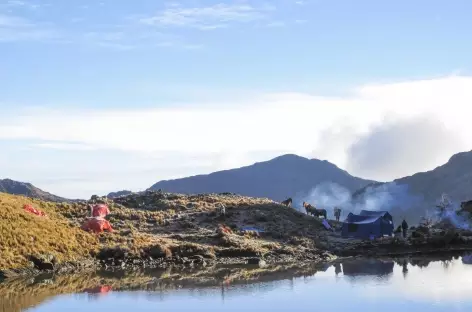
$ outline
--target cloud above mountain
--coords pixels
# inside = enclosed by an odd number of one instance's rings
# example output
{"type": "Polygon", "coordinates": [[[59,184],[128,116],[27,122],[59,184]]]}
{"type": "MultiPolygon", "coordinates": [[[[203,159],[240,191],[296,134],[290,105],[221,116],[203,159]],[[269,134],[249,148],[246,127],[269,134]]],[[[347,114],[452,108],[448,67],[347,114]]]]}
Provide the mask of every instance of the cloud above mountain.
{"type": "MultiPolygon", "coordinates": [[[[470,149],[472,136],[468,130],[469,104],[472,100],[472,77],[450,76],[443,78],[378,85],[361,86],[344,96],[330,97],[304,93],[269,93],[241,96],[218,103],[196,100],[190,104],[167,106],[148,109],[51,109],[47,107],[18,111],[11,109],[0,117],[0,144],[15,143],[39,155],[33,160],[44,168],[50,167],[49,176],[61,175],[60,168],[52,163],[67,162],[69,176],[82,177],[81,172],[99,172],[104,165],[108,172],[120,172],[129,162],[120,163],[111,161],[117,155],[134,155],[133,157],[123,156],[119,159],[133,159],[140,163],[140,172],[148,171],[157,180],[242,166],[287,153],[326,159],[356,175],[373,179],[387,180],[429,169],[446,161],[453,153],[470,149]],[[75,163],[79,158],[64,158],[65,153],[95,154],[105,161],[105,165],[89,157],[85,162],[75,163]],[[194,170],[182,170],[189,163],[194,170]]],[[[137,174],[131,179],[127,176],[106,184],[105,191],[121,188],[134,189],[147,186],[137,174]]],[[[29,168],[27,174],[34,177],[37,166],[23,165],[15,172],[21,176],[22,167],[29,168]]],[[[9,156],[10,162],[2,162],[1,169],[8,173],[16,159],[9,156]]],[[[33,177],[33,182],[41,187],[62,195],[53,188],[35,182],[33,177]]],[[[95,178],[89,175],[90,182],[95,178]]],[[[26,159],[26,163],[34,161],[26,159]]]]}
{"type": "Polygon", "coordinates": [[[347,150],[347,170],[367,177],[374,176],[378,179],[385,180],[410,174],[420,170],[432,169],[458,151],[464,146],[458,135],[445,127],[441,121],[432,117],[424,116],[396,121],[386,121],[375,126],[367,133],[359,137],[347,150]]]}

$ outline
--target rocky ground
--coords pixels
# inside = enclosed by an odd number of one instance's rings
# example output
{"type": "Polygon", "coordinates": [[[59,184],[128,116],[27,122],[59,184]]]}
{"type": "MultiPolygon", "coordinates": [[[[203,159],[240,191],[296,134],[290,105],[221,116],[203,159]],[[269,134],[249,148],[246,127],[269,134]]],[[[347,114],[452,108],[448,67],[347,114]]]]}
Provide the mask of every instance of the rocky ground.
{"type": "Polygon", "coordinates": [[[383,257],[409,255],[415,255],[441,253],[446,254],[453,252],[472,251],[472,230],[457,229],[451,222],[443,221],[437,223],[428,225],[422,225],[417,227],[413,227],[408,230],[407,238],[403,238],[399,233],[393,237],[386,237],[372,241],[365,240],[345,239],[340,237],[339,233],[334,233],[327,238],[327,248],[333,253],[341,257],[350,256],[368,256],[383,257]]]}

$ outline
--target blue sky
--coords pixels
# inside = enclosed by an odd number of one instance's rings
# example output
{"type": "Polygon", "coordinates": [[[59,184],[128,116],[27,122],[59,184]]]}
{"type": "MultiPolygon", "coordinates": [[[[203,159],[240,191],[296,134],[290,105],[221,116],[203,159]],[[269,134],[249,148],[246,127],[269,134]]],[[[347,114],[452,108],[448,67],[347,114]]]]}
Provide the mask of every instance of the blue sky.
{"type": "MultiPolygon", "coordinates": [[[[88,196],[92,191],[68,184],[54,164],[61,163],[68,168],[77,166],[77,153],[88,154],[87,170],[96,170],[93,160],[112,156],[129,164],[133,157],[158,158],[169,153],[184,158],[177,164],[172,165],[163,172],[153,159],[140,171],[131,166],[125,172],[149,172],[146,179],[136,174],[134,179],[107,183],[98,190],[105,191],[123,188],[143,188],[162,178],[174,177],[250,163],[283,152],[295,152],[314,157],[326,156],[341,167],[349,167],[338,152],[320,153],[319,138],[306,147],[302,138],[288,147],[279,147],[271,134],[273,144],[259,148],[240,133],[225,133],[238,142],[238,154],[229,145],[220,147],[216,137],[194,155],[192,151],[172,144],[171,139],[211,137],[225,134],[208,125],[213,122],[208,116],[218,115],[220,129],[229,125],[217,114],[232,115],[223,111],[255,114],[249,108],[254,106],[261,115],[283,118],[282,105],[295,119],[326,114],[326,123],[307,138],[314,137],[331,129],[336,119],[329,111],[340,101],[353,108],[361,97],[366,110],[355,109],[350,113],[360,134],[367,132],[362,125],[378,123],[391,113],[406,117],[387,101],[393,95],[402,97],[404,110],[409,111],[408,102],[422,96],[435,99],[453,96],[458,108],[470,95],[455,98],[469,87],[472,62],[471,18],[472,1],[400,1],[348,0],[202,1],[78,1],[0,0],[0,107],[4,113],[0,118],[3,125],[0,143],[10,165],[0,165],[0,176],[29,180],[46,188],[50,187],[43,170],[65,183],[55,191],[72,196],[88,196]],[[149,136],[147,143],[156,148],[143,148],[145,141],[133,147],[96,140],[115,134],[127,139],[149,136]],[[13,165],[25,148],[40,156],[41,169],[27,160],[17,166],[13,165]],[[142,116],[156,116],[146,122],[160,124],[164,115],[168,130],[142,126],[142,116]],[[362,118],[371,113],[368,104],[383,107],[367,121],[362,118]],[[185,114],[198,110],[203,117],[198,122],[185,114]],[[180,117],[188,122],[180,134],[176,134],[180,117]],[[432,96],[422,82],[434,84],[436,95],[432,96]],[[92,117],[96,132],[85,131],[92,117]],[[192,159],[205,159],[208,163],[193,164],[192,159]],[[106,129],[101,127],[96,115],[101,115],[106,129]],[[61,123],[68,132],[52,125],[61,123]],[[412,94],[410,86],[422,94],[412,94]],[[193,170],[182,170],[188,163],[193,170]],[[170,144],[162,149],[163,140],[170,144]],[[122,112],[131,112],[128,119],[122,112]],[[369,88],[373,84],[383,87],[369,88]]],[[[417,114],[431,113],[442,122],[443,113],[422,102],[417,114]]],[[[353,139],[336,138],[343,144],[333,150],[346,150],[353,139]]],[[[448,159],[443,155],[426,162],[427,167],[448,159]]],[[[470,147],[466,144],[454,144],[447,153],[470,147]]],[[[395,178],[391,172],[376,176],[383,179],[395,178]]],[[[427,168],[410,168],[396,173],[401,174],[427,168]]],[[[106,169],[118,174],[124,165],[106,169]]],[[[280,132],[289,139],[302,134],[280,132]]]]}
{"type": "Polygon", "coordinates": [[[20,105],[43,104],[56,105],[129,106],[131,101],[135,101],[134,105],[154,105],[158,102],[181,101],[187,100],[180,90],[190,89],[269,90],[293,91],[306,89],[333,92],[338,88],[374,81],[411,78],[421,78],[445,74],[458,70],[469,73],[471,66],[472,43],[470,36],[472,3],[468,1],[365,1],[304,1],[288,0],[266,1],[197,1],[168,2],[164,1],[48,1],[21,1],[3,0],[0,9],[1,74],[2,100],[20,105]]]}

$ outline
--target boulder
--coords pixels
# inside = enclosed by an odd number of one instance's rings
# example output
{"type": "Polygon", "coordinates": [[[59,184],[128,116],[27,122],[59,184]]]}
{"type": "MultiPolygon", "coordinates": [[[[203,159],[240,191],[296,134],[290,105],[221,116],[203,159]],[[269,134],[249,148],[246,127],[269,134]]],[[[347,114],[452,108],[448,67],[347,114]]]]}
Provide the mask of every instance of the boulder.
{"type": "Polygon", "coordinates": [[[42,271],[53,271],[55,267],[56,261],[55,257],[53,255],[49,254],[41,254],[39,255],[33,255],[29,257],[35,268],[42,271]]]}
{"type": "Polygon", "coordinates": [[[265,266],[267,264],[266,261],[259,257],[254,257],[256,258],[251,258],[247,259],[247,264],[254,265],[259,265],[261,267],[265,266]]]}

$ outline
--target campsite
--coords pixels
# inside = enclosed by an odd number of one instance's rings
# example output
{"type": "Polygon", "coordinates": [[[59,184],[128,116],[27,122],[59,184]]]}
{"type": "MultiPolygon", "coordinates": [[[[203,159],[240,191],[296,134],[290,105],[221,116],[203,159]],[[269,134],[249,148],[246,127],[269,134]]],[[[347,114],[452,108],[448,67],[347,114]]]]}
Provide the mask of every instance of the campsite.
{"type": "Polygon", "coordinates": [[[3,247],[8,249],[0,263],[0,276],[7,278],[28,275],[35,275],[45,272],[67,273],[96,268],[110,269],[114,268],[127,269],[138,267],[203,267],[219,264],[256,264],[262,266],[266,264],[312,262],[329,262],[339,258],[357,256],[386,257],[424,253],[472,250],[472,232],[455,227],[445,219],[440,222],[409,227],[405,232],[399,234],[390,212],[362,210],[357,214],[350,212],[338,222],[329,213],[327,219],[322,215],[310,215],[294,206],[290,207],[267,199],[245,197],[230,193],[189,195],[166,193],[159,191],[148,191],[125,195],[112,199],[94,196],[89,201],[55,204],[13,195],[2,195],[5,216],[0,222],[3,232],[9,233],[11,227],[24,229],[24,234],[13,239],[3,235],[3,247]]]}

